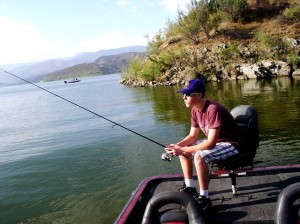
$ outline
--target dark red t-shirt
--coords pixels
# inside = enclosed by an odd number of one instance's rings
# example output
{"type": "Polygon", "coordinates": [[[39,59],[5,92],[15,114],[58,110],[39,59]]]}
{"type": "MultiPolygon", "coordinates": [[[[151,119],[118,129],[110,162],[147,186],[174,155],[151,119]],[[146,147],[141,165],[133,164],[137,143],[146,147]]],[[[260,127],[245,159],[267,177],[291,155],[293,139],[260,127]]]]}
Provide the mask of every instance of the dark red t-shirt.
{"type": "Polygon", "coordinates": [[[208,136],[209,129],[214,129],[220,127],[220,133],[217,142],[228,142],[235,146],[235,147],[239,148],[238,131],[238,127],[234,119],[229,111],[225,107],[218,103],[210,100],[206,100],[206,103],[202,111],[198,110],[199,109],[192,108],[191,113],[191,126],[196,128],[200,128],[205,135],[208,136]]]}

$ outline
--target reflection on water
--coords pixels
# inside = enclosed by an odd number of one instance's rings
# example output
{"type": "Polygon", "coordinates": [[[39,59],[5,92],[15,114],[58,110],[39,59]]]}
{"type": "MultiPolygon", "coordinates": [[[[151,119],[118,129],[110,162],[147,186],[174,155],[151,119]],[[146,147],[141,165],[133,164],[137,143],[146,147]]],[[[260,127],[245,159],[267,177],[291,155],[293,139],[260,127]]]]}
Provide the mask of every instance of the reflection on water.
{"type": "MultiPolygon", "coordinates": [[[[149,176],[181,172],[179,165],[178,158],[174,158],[171,163],[162,162],[160,158],[163,148],[158,145],[65,102],[29,85],[0,87],[0,154],[0,223],[112,223],[117,216],[140,181],[149,176]]],[[[41,83],[42,86],[78,104],[164,145],[178,141],[188,133],[190,126],[190,110],[184,105],[181,94],[176,92],[182,87],[132,88],[118,84],[121,75],[112,75],[85,79],[75,85],[66,85],[62,82],[41,83]]],[[[238,81],[207,84],[207,98],[218,101],[230,109],[241,104],[249,104],[255,107],[258,113],[260,129],[260,146],[255,160],[263,161],[258,165],[281,165],[300,162],[300,140],[299,136],[300,106],[300,79],[278,78],[279,79],[238,81]]]]}

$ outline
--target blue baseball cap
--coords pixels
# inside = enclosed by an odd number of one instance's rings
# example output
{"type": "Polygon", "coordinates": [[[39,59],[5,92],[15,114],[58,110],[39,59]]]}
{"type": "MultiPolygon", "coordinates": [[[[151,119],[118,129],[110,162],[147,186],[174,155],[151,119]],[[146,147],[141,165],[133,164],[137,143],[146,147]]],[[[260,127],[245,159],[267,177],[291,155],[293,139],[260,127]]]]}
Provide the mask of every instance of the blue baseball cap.
{"type": "Polygon", "coordinates": [[[205,86],[203,82],[199,79],[194,79],[189,81],[187,86],[186,86],[181,90],[177,91],[183,94],[185,94],[189,95],[193,93],[201,93],[205,94],[205,86]]]}

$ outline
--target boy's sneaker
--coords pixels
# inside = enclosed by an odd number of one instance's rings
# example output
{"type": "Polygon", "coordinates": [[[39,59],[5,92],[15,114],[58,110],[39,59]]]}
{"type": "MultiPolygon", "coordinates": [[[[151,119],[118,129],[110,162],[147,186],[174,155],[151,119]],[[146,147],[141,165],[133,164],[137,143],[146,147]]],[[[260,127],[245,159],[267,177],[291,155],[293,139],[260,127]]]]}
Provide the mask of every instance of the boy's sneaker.
{"type": "Polygon", "coordinates": [[[205,213],[209,213],[212,209],[212,204],[210,198],[206,198],[205,196],[199,195],[199,197],[197,199],[200,204],[202,204],[203,210],[205,213]]]}
{"type": "Polygon", "coordinates": [[[186,187],[185,183],[184,182],[179,190],[181,192],[185,192],[189,194],[194,197],[197,197],[198,195],[197,191],[195,187],[186,187]]]}

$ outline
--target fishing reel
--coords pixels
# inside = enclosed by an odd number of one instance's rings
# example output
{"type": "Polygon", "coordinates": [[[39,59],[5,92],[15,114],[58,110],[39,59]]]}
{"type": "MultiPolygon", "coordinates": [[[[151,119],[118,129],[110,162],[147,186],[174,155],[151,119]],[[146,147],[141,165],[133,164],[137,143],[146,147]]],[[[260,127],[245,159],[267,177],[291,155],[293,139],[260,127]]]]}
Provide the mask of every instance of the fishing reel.
{"type": "Polygon", "coordinates": [[[164,161],[166,161],[171,162],[173,155],[172,155],[168,153],[164,153],[161,155],[161,159],[164,161]]]}

